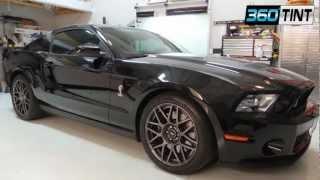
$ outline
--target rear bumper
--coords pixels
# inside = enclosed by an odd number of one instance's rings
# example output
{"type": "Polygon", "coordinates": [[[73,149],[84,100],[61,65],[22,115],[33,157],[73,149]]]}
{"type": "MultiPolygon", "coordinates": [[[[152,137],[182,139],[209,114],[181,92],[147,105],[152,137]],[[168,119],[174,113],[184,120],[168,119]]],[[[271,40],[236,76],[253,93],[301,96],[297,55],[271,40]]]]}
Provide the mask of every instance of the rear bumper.
{"type": "Polygon", "coordinates": [[[313,118],[303,123],[294,125],[274,124],[270,124],[255,131],[250,142],[240,142],[228,141],[224,140],[222,144],[219,147],[219,155],[220,161],[227,162],[239,162],[243,160],[271,158],[278,157],[294,155],[301,153],[307,148],[311,140],[312,133],[316,127],[317,123],[317,119],[313,118]]]}

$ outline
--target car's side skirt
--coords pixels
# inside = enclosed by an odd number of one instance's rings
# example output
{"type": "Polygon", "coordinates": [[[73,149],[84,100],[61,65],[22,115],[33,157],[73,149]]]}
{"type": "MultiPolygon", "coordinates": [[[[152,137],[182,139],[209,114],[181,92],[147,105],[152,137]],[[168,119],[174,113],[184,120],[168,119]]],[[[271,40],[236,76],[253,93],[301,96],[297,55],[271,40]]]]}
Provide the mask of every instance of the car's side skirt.
{"type": "Polygon", "coordinates": [[[51,114],[52,114],[68,118],[68,119],[77,120],[85,123],[89,125],[105,129],[113,133],[115,133],[124,136],[136,139],[136,134],[134,131],[126,129],[116,126],[102,122],[84,117],[71,113],[63,111],[47,105],[42,104],[41,106],[40,104],[41,109],[51,114]]]}

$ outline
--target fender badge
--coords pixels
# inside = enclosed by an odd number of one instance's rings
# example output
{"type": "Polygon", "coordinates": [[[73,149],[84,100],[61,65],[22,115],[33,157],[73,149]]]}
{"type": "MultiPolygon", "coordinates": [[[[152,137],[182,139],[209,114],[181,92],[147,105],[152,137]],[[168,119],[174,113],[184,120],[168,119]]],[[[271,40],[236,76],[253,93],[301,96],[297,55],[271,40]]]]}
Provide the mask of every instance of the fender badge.
{"type": "Polygon", "coordinates": [[[118,91],[117,96],[122,97],[123,97],[123,87],[124,89],[123,85],[119,85],[118,87],[118,91]]]}

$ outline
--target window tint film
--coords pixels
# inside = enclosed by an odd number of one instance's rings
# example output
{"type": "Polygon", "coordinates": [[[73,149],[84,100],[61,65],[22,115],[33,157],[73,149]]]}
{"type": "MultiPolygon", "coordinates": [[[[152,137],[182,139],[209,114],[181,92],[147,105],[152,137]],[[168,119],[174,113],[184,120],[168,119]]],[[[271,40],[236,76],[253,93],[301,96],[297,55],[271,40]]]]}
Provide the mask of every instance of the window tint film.
{"type": "Polygon", "coordinates": [[[62,54],[72,54],[77,51],[78,47],[78,46],[82,45],[89,44],[99,45],[99,40],[96,35],[88,30],[69,30],[71,31],[67,31],[56,34],[53,41],[52,50],[53,53],[62,54]]]}
{"type": "Polygon", "coordinates": [[[101,28],[103,32],[105,37],[110,41],[110,47],[117,56],[124,58],[136,57],[140,55],[153,54],[169,53],[178,52],[182,52],[179,48],[172,43],[166,39],[156,34],[146,31],[138,29],[126,28],[101,28]]]}

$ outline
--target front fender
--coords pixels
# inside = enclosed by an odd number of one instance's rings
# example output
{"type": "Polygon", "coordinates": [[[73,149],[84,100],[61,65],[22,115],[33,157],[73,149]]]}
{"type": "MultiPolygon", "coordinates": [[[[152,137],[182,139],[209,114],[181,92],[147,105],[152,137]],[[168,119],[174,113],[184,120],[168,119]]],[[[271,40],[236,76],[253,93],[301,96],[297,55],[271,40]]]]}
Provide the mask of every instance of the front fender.
{"type": "Polygon", "coordinates": [[[150,88],[143,93],[137,98],[134,106],[132,106],[136,108],[132,111],[134,112],[131,117],[136,117],[130,122],[133,122],[132,126],[135,126],[136,130],[137,137],[139,140],[139,121],[142,114],[144,108],[151,99],[156,96],[162,93],[169,92],[176,92],[198,104],[205,114],[210,122],[214,131],[217,141],[218,147],[222,146],[224,142],[223,133],[220,123],[214,111],[204,100],[205,99],[200,99],[192,92],[191,88],[171,83],[160,83],[158,84],[153,85],[153,88],[150,88]]]}

